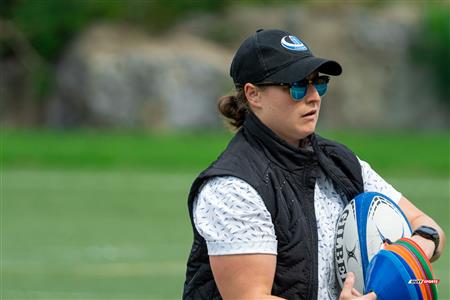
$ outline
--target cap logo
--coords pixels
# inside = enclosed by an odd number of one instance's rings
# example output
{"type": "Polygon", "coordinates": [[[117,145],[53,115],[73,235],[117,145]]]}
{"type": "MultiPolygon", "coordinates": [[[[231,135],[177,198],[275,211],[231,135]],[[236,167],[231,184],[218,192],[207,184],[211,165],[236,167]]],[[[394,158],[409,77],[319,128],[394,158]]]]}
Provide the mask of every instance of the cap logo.
{"type": "Polygon", "coordinates": [[[281,45],[285,48],[289,50],[298,51],[304,51],[308,50],[308,49],[304,43],[301,40],[294,36],[290,35],[288,36],[284,36],[281,40],[281,45]]]}

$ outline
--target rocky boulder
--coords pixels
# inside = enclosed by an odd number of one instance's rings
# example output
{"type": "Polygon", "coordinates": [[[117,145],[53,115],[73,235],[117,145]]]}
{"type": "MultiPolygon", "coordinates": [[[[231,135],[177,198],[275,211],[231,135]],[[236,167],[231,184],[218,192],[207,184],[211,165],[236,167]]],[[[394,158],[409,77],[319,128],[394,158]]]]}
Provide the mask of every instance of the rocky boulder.
{"type": "Polygon", "coordinates": [[[221,122],[217,115],[217,98],[230,90],[231,84],[228,74],[228,67],[232,54],[204,40],[187,35],[168,35],[163,38],[154,38],[139,30],[124,26],[103,24],[92,27],[73,42],[57,68],[57,83],[55,91],[49,101],[47,117],[48,123],[54,126],[70,127],[82,125],[90,125],[110,127],[120,127],[175,128],[173,129],[219,126],[221,122]]]}

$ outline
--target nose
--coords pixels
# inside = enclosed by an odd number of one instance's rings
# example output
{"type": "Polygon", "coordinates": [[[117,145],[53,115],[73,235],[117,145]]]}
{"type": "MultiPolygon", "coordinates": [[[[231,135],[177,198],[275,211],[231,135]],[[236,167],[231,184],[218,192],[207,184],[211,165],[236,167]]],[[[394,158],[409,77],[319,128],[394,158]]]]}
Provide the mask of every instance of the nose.
{"type": "Polygon", "coordinates": [[[307,102],[317,102],[321,100],[321,98],[317,90],[313,84],[311,83],[309,83],[306,94],[304,97],[304,101],[307,102]]]}

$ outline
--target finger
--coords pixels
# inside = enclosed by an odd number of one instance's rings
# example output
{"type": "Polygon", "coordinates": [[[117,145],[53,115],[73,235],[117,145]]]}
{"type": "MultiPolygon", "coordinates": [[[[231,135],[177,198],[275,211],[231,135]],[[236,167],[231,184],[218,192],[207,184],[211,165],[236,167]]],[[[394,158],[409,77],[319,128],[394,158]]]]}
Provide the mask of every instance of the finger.
{"type": "Polygon", "coordinates": [[[354,288],[352,288],[352,295],[355,296],[362,296],[362,294],[358,292],[359,291],[354,288]]]}
{"type": "Polygon", "coordinates": [[[354,283],[355,279],[354,278],[354,274],[351,272],[349,272],[346,277],[342,291],[342,295],[343,294],[347,296],[349,296],[352,294],[352,290],[354,283]]]}
{"type": "Polygon", "coordinates": [[[371,292],[367,294],[360,298],[360,299],[369,300],[376,300],[377,298],[375,293],[373,292],[371,292]]]}

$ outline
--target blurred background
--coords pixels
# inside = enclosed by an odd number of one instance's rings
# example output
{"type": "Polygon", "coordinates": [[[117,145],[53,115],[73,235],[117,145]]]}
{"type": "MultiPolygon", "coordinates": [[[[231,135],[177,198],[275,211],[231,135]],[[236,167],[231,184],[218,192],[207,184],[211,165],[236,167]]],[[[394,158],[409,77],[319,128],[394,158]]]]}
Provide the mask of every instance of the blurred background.
{"type": "MultiPolygon", "coordinates": [[[[1,299],[177,299],[181,297],[186,262],[192,240],[192,232],[187,210],[187,193],[197,174],[219,155],[232,136],[217,113],[217,98],[234,90],[228,69],[235,51],[243,40],[260,28],[278,28],[287,30],[305,40],[315,55],[338,60],[343,67],[343,75],[332,79],[328,94],[324,97],[318,133],[347,145],[417,206],[434,218],[449,235],[450,199],[450,5],[448,1],[367,1],[173,0],[169,1],[81,0],[0,0],[0,17],[1,229],[1,299]]],[[[448,246],[440,260],[433,264],[441,299],[449,299],[449,250],[448,246]]]]}

